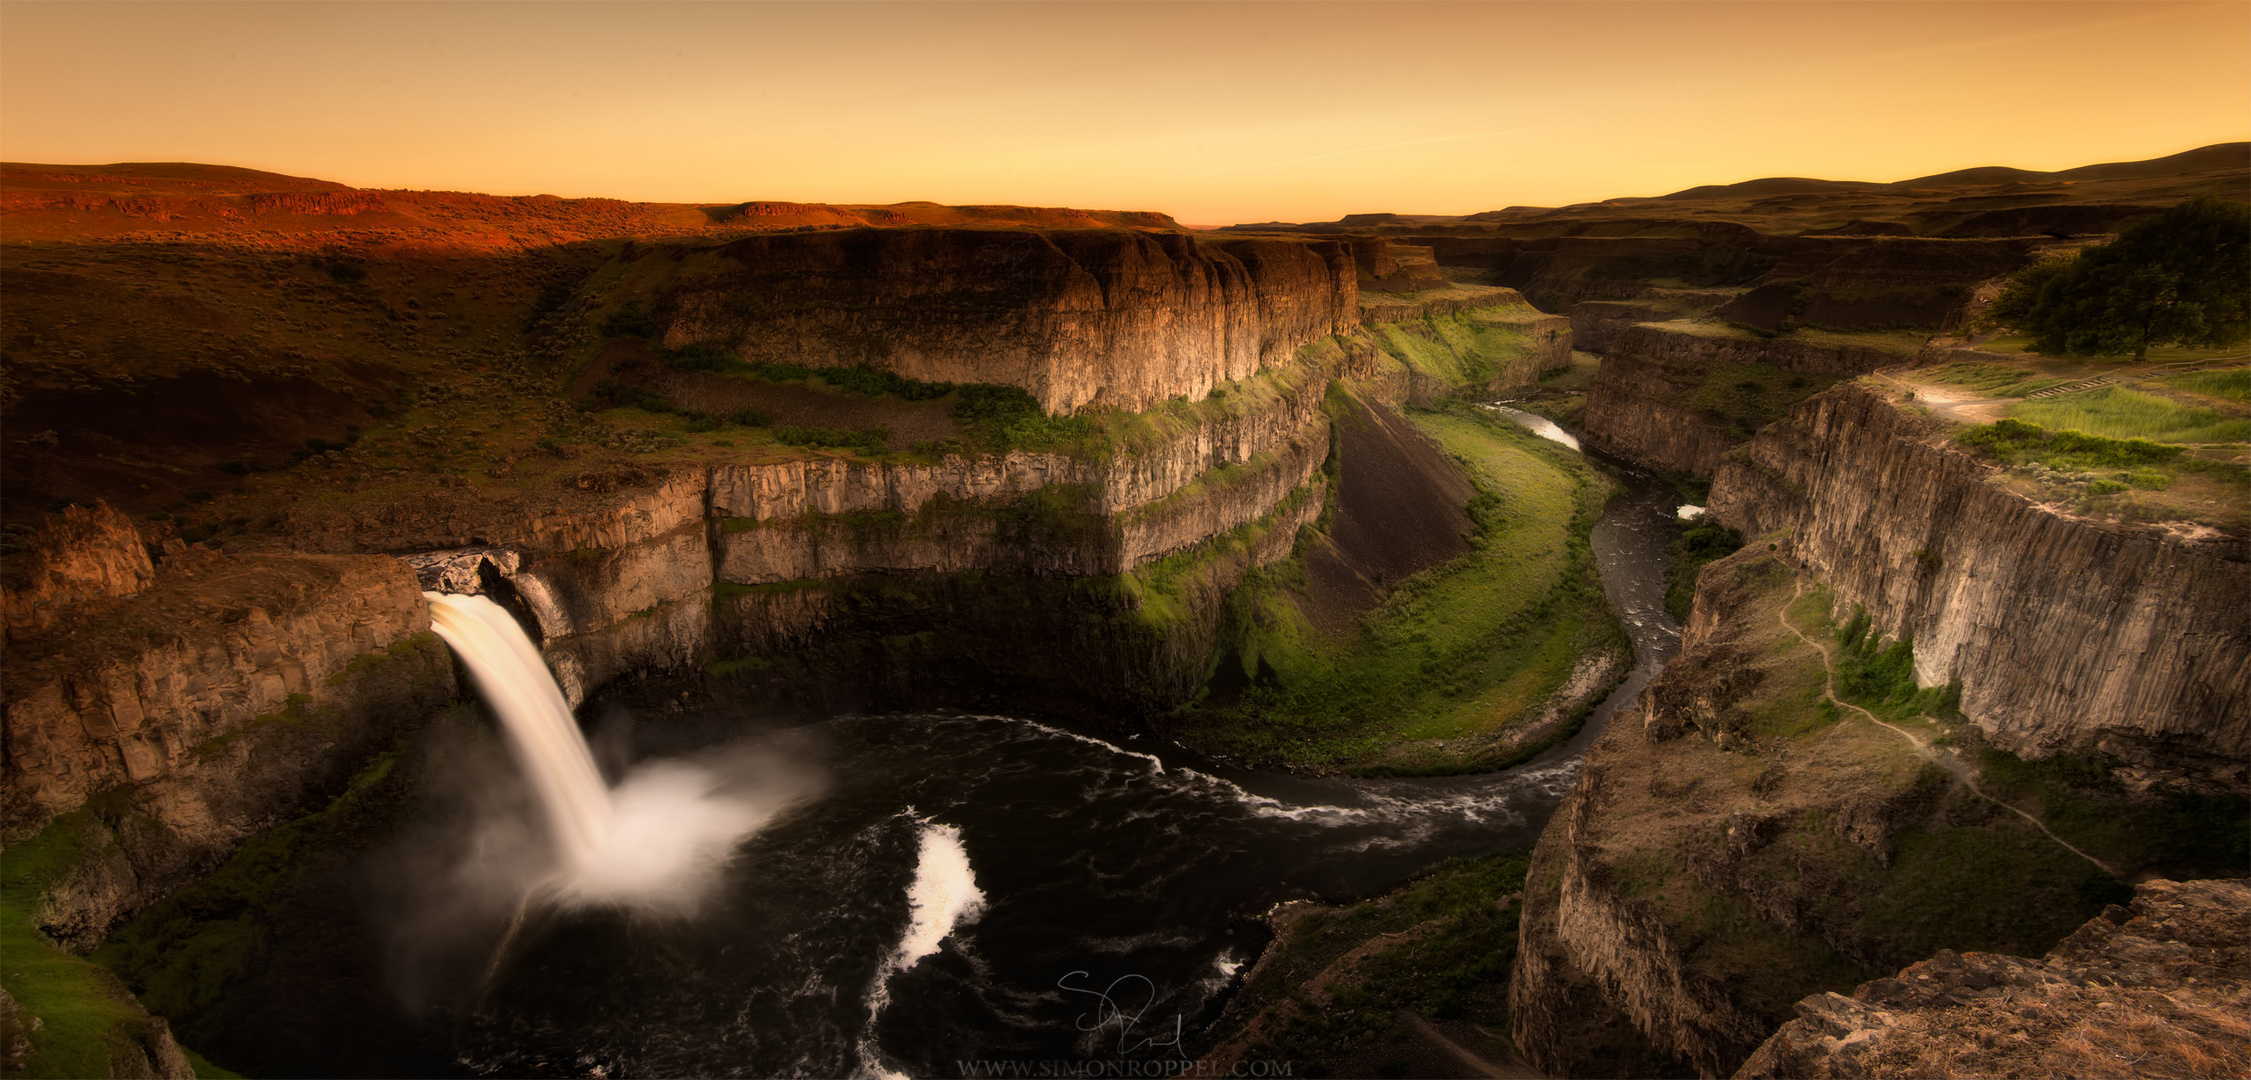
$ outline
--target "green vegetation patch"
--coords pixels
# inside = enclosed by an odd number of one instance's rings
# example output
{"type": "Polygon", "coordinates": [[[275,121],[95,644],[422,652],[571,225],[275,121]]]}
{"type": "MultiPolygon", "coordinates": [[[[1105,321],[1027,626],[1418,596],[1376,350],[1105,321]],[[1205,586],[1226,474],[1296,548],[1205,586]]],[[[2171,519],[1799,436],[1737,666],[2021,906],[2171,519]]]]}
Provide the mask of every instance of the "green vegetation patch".
{"type": "Polygon", "coordinates": [[[1381,324],[1375,328],[1379,348],[1423,375],[1451,387],[1472,392],[1487,389],[1518,365],[1527,361],[1535,345],[1520,324],[1505,320],[1522,318],[1524,312],[1514,307],[1493,307],[1425,317],[1415,322],[1381,324]]]}
{"type": "Polygon", "coordinates": [[[1442,863],[1386,896],[1339,908],[1314,910],[1287,923],[1228,1012],[1245,1020],[1208,1033],[1222,1038],[1239,1034],[1247,1023],[1257,1028],[1241,1055],[1242,1060],[1291,1061],[1309,1076],[1328,1075],[1342,1058],[1380,1046],[1400,1009],[1438,1020],[1466,1020],[1497,1031],[1507,1031],[1506,989],[1515,958],[1521,905],[1513,898],[1523,889],[1530,858],[1522,854],[1502,854],[1442,863]],[[1340,966],[1344,956],[1388,938],[1393,939],[1340,966]]]}
{"type": "Polygon", "coordinates": [[[1991,362],[1970,362],[1949,364],[1915,373],[1918,378],[1958,386],[1992,397],[2023,397],[2031,393],[2069,382],[2068,378],[2045,375],[2013,365],[1991,362]]]}
{"type": "Polygon", "coordinates": [[[368,804],[401,797],[403,785],[393,780],[400,750],[394,749],[370,760],[352,779],[346,791],[321,810],[252,837],[209,877],[150,906],[137,919],[112,934],[93,956],[122,975],[151,1010],[173,1018],[185,1033],[195,1031],[197,1018],[218,1007],[229,984],[263,962],[265,946],[262,912],[279,895],[279,888],[317,850],[330,844],[336,834],[370,813],[368,804]]]}
{"type": "MultiPolygon", "coordinates": [[[[1310,486],[1296,489],[1259,520],[1211,538],[1184,551],[1145,563],[1115,580],[1138,610],[1141,620],[1159,632],[1172,632],[1194,614],[1198,593],[1212,593],[1225,587],[1220,578],[1248,559],[1250,550],[1282,520],[1294,516],[1311,496],[1310,486]]],[[[1289,578],[1299,560],[1293,559],[1277,566],[1250,569],[1237,590],[1252,587],[1252,583],[1289,578]]]]}
{"type": "Polygon", "coordinates": [[[1955,435],[1957,441],[2011,465],[2036,464],[2061,471],[2146,468],[2170,465],[2180,460],[2182,449],[2138,437],[2121,439],[2089,434],[2074,430],[2051,430],[2041,425],[2014,418],[2004,418],[1992,424],[1964,428],[1955,435]]]}
{"type": "Polygon", "coordinates": [[[2236,368],[2224,370],[2192,372],[2174,376],[2161,380],[2164,384],[2194,393],[2241,402],[2251,402],[2251,368],[2236,368]]]}
{"type": "Polygon", "coordinates": [[[2227,417],[2214,410],[2184,405],[2166,398],[2119,387],[2107,387],[2087,392],[2010,405],[2007,416],[2061,433],[2074,432],[2114,439],[2130,439],[2166,443],[2230,443],[2251,441],[2251,420],[2227,417]]]}
{"type": "MultiPolygon", "coordinates": [[[[1917,687],[1911,640],[1879,643],[1865,614],[1858,614],[1839,631],[1838,686],[1845,699],[1899,724],[1920,720],[1940,728],[1939,743],[1966,745],[1988,795],[2040,817],[2057,835],[2129,876],[2147,870],[2177,878],[2235,875],[2251,862],[2251,798],[2165,786],[2134,793],[2116,778],[2117,759],[2066,754],[2030,761],[1987,745],[1959,711],[1960,686],[1917,687]]],[[[1923,955],[1939,947],[1973,947],[2035,955],[2100,909],[2131,894],[2121,882],[2055,844],[2012,813],[1956,790],[1927,823],[1901,835],[1892,883],[1883,887],[1898,903],[1870,909],[1889,921],[1876,928],[1905,956],[1923,955]],[[2048,903],[2024,904],[2022,892],[2051,895],[2048,903]]]]}
{"type": "Polygon", "coordinates": [[[106,968],[56,946],[37,928],[39,900],[87,859],[100,857],[99,847],[115,847],[115,835],[92,806],[60,817],[33,838],[9,846],[0,865],[0,964],[4,964],[4,986],[17,1003],[20,1020],[27,1025],[36,1016],[41,1026],[29,1034],[31,1051],[24,1075],[52,1077],[114,1076],[112,1061],[132,1060],[150,1020],[128,991],[106,968]]]}
{"type": "Polygon", "coordinates": [[[1693,408],[1724,425],[1731,434],[1744,439],[1787,414],[1794,405],[1848,377],[1843,375],[1798,373],[1770,364],[1713,363],[1687,397],[1693,408]]]}
{"type": "Polygon", "coordinates": [[[1413,421],[1466,466],[1480,493],[1467,510],[1477,526],[1470,553],[1402,582],[1347,641],[1336,641],[1313,626],[1297,604],[1305,574],[1302,557],[1252,573],[1229,599],[1220,650],[1251,684],[1232,702],[1210,701],[1177,715],[1174,736],[1196,749],[1230,758],[1314,770],[1394,771],[1377,763],[1401,741],[1472,739],[1449,764],[1415,771],[1464,771],[1499,767],[1508,761],[1482,757],[1491,735],[1541,706],[1586,657],[1623,648],[1623,638],[1603,599],[1586,536],[1611,491],[1608,481],[1576,454],[1470,405],[1413,415],[1413,421]]]}
{"type": "Polygon", "coordinates": [[[1103,411],[1095,417],[1101,427],[1100,442],[1128,456],[1145,453],[1198,428],[1216,422],[1287,408],[1290,400],[1305,395],[1325,396],[1332,374],[1349,357],[1345,339],[1333,335],[1301,347],[1292,362],[1214,387],[1209,397],[1194,402],[1181,395],[1139,412],[1103,411]]]}
{"type": "MultiPolygon", "coordinates": [[[[665,363],[675,369],[707,372],[772,383],[795,383],[869,398],[896,397],[910,402],[953,398],[952,414],[962,429],[962,438],[918,445],[915,451],[931,456],[972,451],[1003,453],[1013,450],[1046,451],[1098,456],[1106,451],[1101,423],[1090,417],[1048,415],[1035,398],[1020,387],[1001,384],[925,382],[866,366],[814,368],[798,364],[744,361],[722,348],[701,344],[660,352],[665,363]]],[[[773,430],[776,441],[788,446],[858,450],[872,454],[884,452],[889,432],[879,427],[865,430],[783,427],[773,430]]],[[[647,411],[677,413],[687,418],[689,431],[706,432],[729,426],[764,428],[770,421],[754,409],[722,417],[678,408],[653,392],[616,389],[611,394],[647,411]]]]}
{"type": "MultiPolygon", "coordinates": [[[[2070,429],[2056,430],[2012,417],[1956,432],[1956,440],[2008,465],[2024,467],[2043,488],[2043,498],[2056,498],[2058,484],[2079,513],[2142,521],[2195,520],[2233,531],[2244,527],[2246,499],[2251,496],[2251,469],[2238,462],[2213,459],[2233,455],[2251,421],[2204,422],[2209,410],[2184,408],[2165,401],[2163,410],[2148,410],[2128,399],[2111,398],[2095,407],[2117,416],[2140,412],[2147,422],[2124,420],[2107,426],[2114,431],[2139,431],[2179,438],[2238,436],[2218,450],[2197,449],[2144,437],[2114,438],[2070,429]]],[[[2088,423],[2086,411],[2061,398],[2059,410],[2038,410],[2032,414],[2062,423],[2088,423]]]]}

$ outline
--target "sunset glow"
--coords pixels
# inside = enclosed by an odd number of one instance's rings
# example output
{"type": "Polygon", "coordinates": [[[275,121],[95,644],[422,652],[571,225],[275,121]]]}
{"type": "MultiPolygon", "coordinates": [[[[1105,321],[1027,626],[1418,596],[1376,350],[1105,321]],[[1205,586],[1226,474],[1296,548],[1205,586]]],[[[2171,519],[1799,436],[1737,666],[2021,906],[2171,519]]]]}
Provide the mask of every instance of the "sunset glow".
{"type": "Polygon", "coordinates": [[[1189,223],[1324,219],[1364,211],[1454,213],[1642,194],[1772,174],[1886,181],[1986,163],[2043,169],[2153,157],[2251,134],[2251,4],[988,4],[8,4],[0,8],[0,157],[58,164],[175,160],[239,165],[360,185],[655,200],[1007,203],[1163,210],[1189,223]]]}

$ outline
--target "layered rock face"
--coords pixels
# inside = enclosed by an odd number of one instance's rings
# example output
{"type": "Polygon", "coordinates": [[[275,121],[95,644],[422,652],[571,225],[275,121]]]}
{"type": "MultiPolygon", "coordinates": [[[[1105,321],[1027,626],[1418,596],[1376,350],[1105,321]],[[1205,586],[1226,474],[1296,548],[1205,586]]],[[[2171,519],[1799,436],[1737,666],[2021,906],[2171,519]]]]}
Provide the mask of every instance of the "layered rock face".
{"type": "Polygon", "coordinates": [[[1776,1031],[1735,1074],[1740,1080],[1974,1076],[2123,1077],[2161,1075],[2242,1075],[2251,1065],[2251,887],[2241,880],[2156,881],[2140,884],[2129,907],[2112,906],[2038,960],[1995,954],[1946,952],[1843,995],[1829,992],[1797,1003],[1798,1017],[1776,1031]]]}
{"type": "Polygon", "coordinates": [[[42,917],[51,934],[64,941],[96,941],[112,920],[193,875],[206,861],[342,779],[342,772],[390,735],[402,716],[419,716],[451,699],[455,691],[450,663],[434,636],[412,572],[393,558],[319,556],[227,558],[213,555],[158,575],[150,588],[112,611],[57,634],[13,643],[7,662],[7,833],[18,840],[101,791],[118,789],[128,796],[101,820],[82,823],[95,856],[79,872],[100,879],[65,887],[42,917]]]}
{"type": "Polygon", "coordinates": [[[1138,411],[1177,395],[1201,398],[1213,385],[1286,363],[1300,346],[1358,324],[1358,272],[1350,245],[1335,242],[1253,238],[1208,242],[1184,234],[1112,230],[1005,231],[869,229],[753,237],[694,254],[660,306],[665,346],[712,345],[748,360],[832,367],[866,366],[922,381],[998,383],[1023,387],[1051,413],[1069,413],[1089,404],[1138,411]]]}
{"type": "Polygon", "coordinates": [[[1608,352],[1622,333],[1637,324],[1670,321],[1679,313],[1646,302],[1624,301],[1582,301],[1571,306],[1569,310],[1574,348],[1600,354],[1608,352]]]}
{"type": "MultiPolygon", "coordinates": [[[[944,592],[940,577],[967,574],[1054,581],[1108,578],[1242,530],[1289,535],[1318,516],[1327,497],[1331,434],[1326,402],[1333,379],[1351,380],[1380,402],[1407,395],[1412,373],[1358,334],[1334,340],[1240,387],[1226,400],[1162,413],[1103,458],[1017,451],[992,456],[867,461],[831,455],[765,463],[720,463],[666,477],[614,506],[492,522],[475,528],[480,542],[507,552],[502,601],[521,605],[573,703],[611,679],[634,671],[675,670],[763,650],[800,648],[860,629],[890,637],[924,633],[979,605],[955,603],[909,616],[865,597],[838,606],[860,578],[921,582],[915,590],[944,592]]],[[[1161,664],[1077,663],[1079,696],[1161,702],[1192,692],[1206,660],[1190,649],[1161,664]]],[[[1524,312],[1552,324],[1559,342],[1535,345],[1515,321],[1505,327],[1532,361],[1569,348],[1563,320],[1524,312]]],[[[1085,640],[1084,659],[1121,645],[1122,624],[1085,640]]],[[[1512,291],[1475,290],[1504,314],[1524,306],[1512,291]]],[[[976,616],[1004,626],[1014,617],[996,610],[976,616]]],[[[1288,543],[1240,568],[1287,556],[1288,543]]],[[[1223,591],[1197,610],[1215,618],[1223,591]]],[[[1538,373],[1525,361],[1516,375],[1529,384],[1538,373]]],[[[1173,655],[1173,644],[1129,646],[1173,655]]],[[[965,634],[992,629],[976,622],[958,627],[965,634]]]]}
{"type": "Polygon", "coordinates": [[[1839,602],[1863,606],[1885,635],[1913,639],[1917,681],[1926,686],[1961,683],[1961,708],[1995,745],[2030,758],[2066,751],[2108,754],[2160,774],[2240,787],[2251,757],[2251,606],[2251,550],[2238,538],[2191,539],[2162,528],[2080,520],[1986,482],[1996,468],[1947,442],[1934,421],[1904,413],[1878,390],[1852,383],[1811,398],[1718,468],[1711,499],[1712,516],[1752,537],[1787,529],[1800,558],[1835,587],[1839,602]]]}
{"type": "MultiPolygon", "coordinates": [[[[935,463],[803,460],[765,465],[722,465],[674,478],[611,515],[579,514],[537,520],[537,529],[503,536],[513,564],[503,576],[543,637],[543,646],[572,702],[627,671],[688,667],[712,655],[716,639],[799,643],[838,624],[825,599],[772,622],[754,605],[751,628],[719,628],[710,623],[713,588],[837,581],[871,575],[977,574],[1060,579],[1114,576],[1238,529],[1272,521],[1287,506],[1287,533],[1318,516],[1328,488],[1320,472],[1329,456],[1330,428],[1318,406],[1324,378],[1259,410],[1178,433],[1141,455],[1120,454],[1109,463],[1025,453],[935,463]]],[[[1123,685],[1087,689],[1121,694],[1123,685]]]]}
{"type": "Polygon", "coordinates": [[[1760,421],[1763,398],[1804,392],[1815,384],[1900,363],[1907,357],[1874,348],[1733,335],[1722,328],[1680,324],[1638,324],[1613,332],[1581,418],[1585,436],[1607,450],[1661,469],[1710,478],[1729,449],[1750,437],[1760,421]]]}

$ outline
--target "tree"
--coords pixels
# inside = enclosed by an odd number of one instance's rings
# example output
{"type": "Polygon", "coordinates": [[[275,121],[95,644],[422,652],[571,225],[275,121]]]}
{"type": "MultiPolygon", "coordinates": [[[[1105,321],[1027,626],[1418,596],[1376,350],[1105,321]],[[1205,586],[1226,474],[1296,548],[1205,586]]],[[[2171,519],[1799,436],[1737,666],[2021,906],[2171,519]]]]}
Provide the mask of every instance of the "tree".
{"type": "Polygon", "coordinates": [[[2131,351],[2139,362],[2153,344],[2227,346],[2251,337],[2251,206],[2201,196],[2128,227],[2113,241],[2084,248],[2074,257],[2045,260],[2021,273],[1988,312],[1991,319],[2027,332],[2042,352],[2114,355],[2131,351]]]}

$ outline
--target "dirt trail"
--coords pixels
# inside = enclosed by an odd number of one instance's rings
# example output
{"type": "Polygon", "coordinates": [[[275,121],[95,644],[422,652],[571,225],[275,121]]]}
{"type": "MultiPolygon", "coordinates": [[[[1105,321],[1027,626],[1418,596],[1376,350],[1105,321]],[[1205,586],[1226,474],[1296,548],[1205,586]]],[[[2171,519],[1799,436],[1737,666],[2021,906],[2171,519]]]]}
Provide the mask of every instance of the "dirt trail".
{"type": "MultiPolygon", "coordinates": [[[[1841,708],[1850,709],[1907,740],[1919,755],[1943,768],[1977,797],[2017,815],[2037,828],[2052,841],[2115,878],[2124,879],[2118,870],[2072,845],[2058,836],[2037,816],[1987,794],[1976,784],[1975,771],[1957,755],[1942,752],[1911,732],[1883,720],[1865,708],[1843,701],[1836,692],[1834,660],[1830,650],[1796,628],[1787,618],[1788,604],[1776,615],[1782,626],[1819,653],[1824,665],[1824,692],[1827,699],[1841,708]]],[[[1793,603],[1804,595],[1804,584],[1801,578],[1794,584],[1793,603]]]]}

